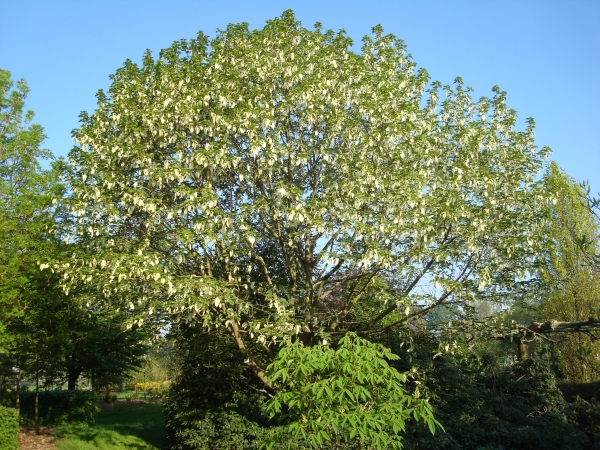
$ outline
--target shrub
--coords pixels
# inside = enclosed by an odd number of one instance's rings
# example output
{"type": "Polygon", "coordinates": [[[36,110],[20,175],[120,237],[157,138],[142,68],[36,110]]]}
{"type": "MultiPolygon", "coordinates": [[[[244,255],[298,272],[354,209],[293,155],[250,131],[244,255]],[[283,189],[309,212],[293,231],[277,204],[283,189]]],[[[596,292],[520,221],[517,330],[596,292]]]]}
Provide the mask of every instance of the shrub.
{"type": "Polygon", "coordinates": [[[217,332],[209,333],[197,330],[187,330],[185,337],[180,340],[179,351],[185,354],[181,363],[181,374],[172,387],[165,408],[165,417],[169,446],[172,450],[190,450],[194,449],[213,450],[235,449],[240,450],[259,448],[266,433],[267,418],[263,411],[264,397],[254,389],[260,387],[249,369],[243,364],[233,340],[230,336],[217,332]]]}
{"type": "Polygon", "coordinates": [[[19,428],[18,418],[16,410],[13,408],[8,408],[0,405],[0,450],[17,450],[17,439],[19,428]]]}
{"type": "MultiPolygon", "coordinates": [[[[39,392],[39,424],[46,426],[55,426],[69,424],[78,424],[93,425],[95,422],[95,416],[99,410],[96,405],[97,399],[96,394],[90,391],[84,391],[72,390],[70,391],[43,391],[39,392]]],[[[34,423],[35,392],[27,392],[21,394],[21,416],[24,423],[34,423]]]]}
{"type": "Polygon", "coordinates": [[[127,390],[136,390],[136,385],[138,391],[145,391],[150,398],[164,398],[166,395],[171,385],[171,381],[167,381],[159,382],[152,381],[148,382],[143,382],[131,383],[126,386],[127,390]]]}
{"type": "Polygon", "coordinates": [[[590,403],[596,403],[600,397],[600,381],[590,382],[586,383],[561,381],[558,385],[566,400],[570,402],[575,402],[578,397],[590,403]]]}
{"type": "MultiPolygon", "coordinates": [[[[411,419],[424,422],[433,435],[439,424],[433,417],[431,405],[426,401],[410,394],[404,389],[408,376],[390,367],[387,361],[399,360],[398,356],[382,345],[369,342],[353,333],[349,333],[339,341],[336,349],[323,345],[305,347],[299,341],[286,343],[268,369],[268,377],[281,388],[269,402],[267,408],[272,416],[278,415],[281,421],[287,425],[286,441],[290,434],[293,438],[287,447],[304,448],[321,448],[326,443],[333,448],[346,448],[354,443],[359,447],[401,449],[402,445],[402,434],[411,419]],[[296,447],[299,438],[306,441],[296,447]]],[[[279,433],[273,433],[273,437],[277,440],[279,433]]]]}
{"type": "Polygon", "coordinates": [[[436,417],[447,430],[432,438],[414,426],[410,427],[405,443],[405,449],[457,449],[497,449],[501,448],[520,449],[540,448],[549,449],[593,449],[593,426],[584,429],[583,420],[586,410],[582,405],[574,412],[572,406],[566,402],[556,385],[554,376],[548,364],[536,358],[502,368],[498,368],[493,372],[485,372],[483,365],[479,371],[468,368],[457,358],[448,355],[436,359],[434,368],[429,371],[427,384],[434,397],[433,403],[436,408],[436,417]]]}
{"type": "Polygon", "coordinates": [[[577,396],[575,400],[571,405],[572,410],[576,421],[579,427],[588,437],[590,441],[589,449],[600,449],[600,405],[596,402],[590,403],[577,396]]]}

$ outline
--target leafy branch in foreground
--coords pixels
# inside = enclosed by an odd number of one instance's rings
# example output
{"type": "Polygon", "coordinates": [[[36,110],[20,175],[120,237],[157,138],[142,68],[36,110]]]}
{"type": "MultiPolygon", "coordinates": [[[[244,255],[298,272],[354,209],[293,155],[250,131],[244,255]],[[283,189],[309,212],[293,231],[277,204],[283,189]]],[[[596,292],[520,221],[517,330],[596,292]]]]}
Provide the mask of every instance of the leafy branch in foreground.
{"type": "Polygon", "coordinates": [[[279,388],[276,395],[268,402],[267,410],[273,418],[276,414],[284,425],[283,429],[276,429],[274,439],[266,448],[271,448],[277,437],[284,440],[289,439],[288,432],[293,439],[288,441],[288,447],[292,448],[305,445],[311,448],[346,448],[342,445],[351,442],[360,443],[360,449],[402,448],[401,433],[405,430],[406,422],[411,419],[424,422],[433,434],[441,424],[433,418],[432,405],[425,399],[419,398],[418,388],[412,396],[403,389],[408,374],[399,372],[386,362],[400,358],[380,344],[372,343],[350,332],[338,342],[338,346],[334,349],[325,344],[306,347],[300,342],[287,342],[268,369],[267,376],[279,388]]]}

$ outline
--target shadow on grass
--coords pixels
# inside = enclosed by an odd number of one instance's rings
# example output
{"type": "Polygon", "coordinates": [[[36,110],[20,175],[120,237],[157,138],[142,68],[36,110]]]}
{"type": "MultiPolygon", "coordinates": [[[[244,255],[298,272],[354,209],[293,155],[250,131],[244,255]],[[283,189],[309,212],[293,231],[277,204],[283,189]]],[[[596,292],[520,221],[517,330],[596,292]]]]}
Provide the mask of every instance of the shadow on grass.
{"type": "Polygon", "coordinates": [[[84,427],[63,427],[57,431],[57,436],[64,439],[56,446],[60,450],[74,450],[103,449],[107,450],[128,448],[133,449],[157,450],[162,448],[165,438],[165,431],[162,405],[157,403],[119,403],[102,410],[96,418],[96,425],[90,428],[84,427]]]}

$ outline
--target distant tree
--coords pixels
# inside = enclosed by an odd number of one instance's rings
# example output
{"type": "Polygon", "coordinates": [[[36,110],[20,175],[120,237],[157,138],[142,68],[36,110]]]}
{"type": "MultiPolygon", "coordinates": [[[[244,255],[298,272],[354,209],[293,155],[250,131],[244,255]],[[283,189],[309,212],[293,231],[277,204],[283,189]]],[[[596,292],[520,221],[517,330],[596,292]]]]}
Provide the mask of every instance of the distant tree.
{"type": "Polygon", "coordinates": [[[40,296],[40,289],[44,290],[49,274],[40,274],[37,261],[53,245],[48,231],[52,225],[52,199],[58,188],[56,173],[50,170],[42,170],[39,160],[52,158],[50,151],[39,148],[46,136],[42,127],[31,123],[34,113],[24,110],[24,102],[29,89],[23,80],[19,80],[15,87],[8,71],[0,69],[0,288],[0,349],[14,341],[15,336],[7,331],[7,327],[22,320],[29,308],[40,296]]]}
{"type": "Polygon", "coordinates": [[[99,313],[85,314],[85,316],[73,319],[71,323],[74,327],[71,331],[64,355],[63,366],[68,376],[68,389],[75,389],[80,375],[84,374],[91,380],[94,388],[98,388],[119,384],[135,370],[141,367],[143,362],[142,358],[148,350],[148,342],[150,337],[147,330],[133,329],[126,329],[121,320],[108,320],[99,313]]]}
{"type": "Polygon", "coordinates": [[[175,340],[168,336],[161,336],[153,341],[148,351],[143,358],[142,366],[131,375],[138,381],[147,382],[158,382],[173,381],[179,373],[179,363],[176,353],[176,348],[179,344],[175,340]]]}
{"type": "Polygon", "coordinates": [[[122,317],[111,315],[109,320],[85,307],[80,299],[64,292],[59,283],[59,275],[50,270],[42,271],[40,267],[47,259],[66,260],[65,254],[77,244],[66,245],[64,237],[71,234],[70,219],[53,199],[61,198],[63,190],[58,178],[61,161],[55,162],[53,169],[43,169],[40,161],[53,159],[51,153],[41,148],[45,135],[42,126],[31,124],[33,112],[24,110],[28,88],[24,81],[13,82],[8,71],[0,69],[0,351],[7,380],[16,376],[17,406],[19,385],[24,378],[35,380],[36,390],[44,379],[60,379],[65,375],[72,390],[81,372],[93,373],[98,380],[119,380],[129,370],[138,366],[146,347],[139,342],[148,335],[125,329],[122,317]]]}
{"type": "Polygon", "coordinates": [[[62,188],[58,180],[58,171],[41,169],[41,160],[52,158],[51,152],[40,147],[46,137],[42,127],[31,123],[35,114],[31,111],[25,111],[25,99],[29,90],[24,80],[13,82],[9,71],[0,69],[0,352],[3,358],[9,360],[11,369],[17,368],[17,393],[22,376],[36,371],[40,356],[48,352],[47,337],[39,326],[43,318],[40,314],[44,304],[58,301],[63,291],[58,287],[57,275],[49,272],[43,273],[39,270],[38,261],[43,258],[52,258],[56,252],[57,242],[52,232],[56,210],[51,199],[60,197],[62,188]]]}
{"type": "MultiPolygon", "coordinates": [[[[600,222],[590,211],[582,201],[585,194],[577,183],[552,163],[545,180],[550,189],[555,193],[557,202],[552,207],[552,219],[549,225],[549,230],[555,243],[554,249],[549,257],[549,266],[546,275],[548,282],[556,282],[558,285],[555,293],[542,301],[542,313],[544,317],[562,321],[584,321],[590,318],[600,319],[600,268],[590,263],[589,255],[579,244],[582,240],[588,243],[587,248],[593,254],[600,252],[600,222]]],[[[600,365],[598,361],[600,354],[600,344],[589,329],[584,332],[564,334],[555,338],[560,342],[556,345],[560,367],[564,375],[573,380],[588,381],[600,378],[600,365]]]]}

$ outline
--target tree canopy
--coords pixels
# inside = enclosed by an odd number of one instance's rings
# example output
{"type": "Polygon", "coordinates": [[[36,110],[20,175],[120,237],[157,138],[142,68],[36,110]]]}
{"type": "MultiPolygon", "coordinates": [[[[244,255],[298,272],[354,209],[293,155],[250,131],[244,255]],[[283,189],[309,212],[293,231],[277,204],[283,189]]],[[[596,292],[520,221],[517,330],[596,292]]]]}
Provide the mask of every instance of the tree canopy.
{"type": "Polygon", "coordinates": [[[5,330],[12,325],[18,326],[29,321],[27,315],[32,304],[43,297],[52,297],[47,281],[52,274],[41,274],[37,263],[40,259],[51,257],[48,229],[52,227],[53,220],[52,205],[52,196],[58,196],[58,188],[56,173],[41,168],[40,160],[51,158],[50,151],[41,148],[45,135],[42,126],[31,123],[34,116],[33,111],[25,111],[25,99],[29,90],[24,80],[20,80],[15,84],[9,71],[0,69],[0,292],[0,350],[15,343],[15,334],[5,330]]]}
{"type": "Polygon", "coordinates": [[[25,110],[25,100],[29,90],[24,80],[12,82],[10,72],[0,69],[0,311],[0,377],[13,378],[17,372],[15,386],[17,392],[23,377],[36,379],[36,388],[41,377],[47,380],[68,379],[68,388],[73,390],[80,375],[85,372],[100,383],[118,380],[129,369],[140,366],[140,355],[147,348],[139,342],[148,336],[142,333],[126,332],[123,320],[124,312],[103,317],[84,305],[78,294],[82,289],[73,290],[69,295],[60,287],[59,274],[52,271],[40,271],[40,264],[51,259],[59,261],[77,244],[66,245],[63,238],[71,233],[71,220],[60,205],[65,186],[58,180],[63,161],[52,161],[52,168],[42,168],[42,160],[53,160],[52,153],[40,147],[46,137],[42,126],[31,123],[35,113],[25,110]]]}
{"type": "Polygon", "coordinates": [[[247,342],[256,339],[266,345],[285,336],[297,336],[308,345],[328,335],[336,338],[351,330],[363,335],[399,325],[446,303],[468,307],[473,300],[507,301],[519,283],[531,280],[535,257],[546,241],[538,234],[544,219],[540,205],[548,201],[537,180],[547,150],[534,146],[532,119],[524,131],[515,131],[516,113],[505,105],[505,93],[494,86],[494,96],[474,102],[459,78],[453,88],[435,82],[409,58],[404,43],[376,26],[358,54],[351,50],[352,42],[343,32],[304,29],[289,11],[254,32],[245,24],[231,25],[211,40],[200,33],[196,39],[176,42],[155,59],[147,52],[140,67],[129,60],[114,74],[108,93],[98,92],[98,108],[92,115],[82,114],[67,178],[73,193],[68,207],[79,218],[75,238],[87,245],[69,261],[52,266],[64,274],[65,286],[82,282],[97,283],[106,299],[93,299],[100,308],[129,308],[140,326],[148,318],[175,314],[182,320],[227,327],[256,373],[265,380],[261,355],[249,355],[247,342]],[[375,280],[386,280],[378,296],[367,295],[375,280]]]}
{"type": "MultiPolygon", "coordinates": [[[[582,321],[586,319],[595,323],[588,324],[579,323],[580,332],[560,336],[557,347],[558,361],[562,374],[571,380],[590,381],[600,375],[600,369],[595,362],[600,349],[596,338],[592,333],[600,328],[598,321],[600,310],[600,269],[589,257],[598,253],[600,248],[600,223],[584,202],[585,193],[577,183],[552,163],[545,178],[548,186],[555,194],[557,201],[552,207],[552,219],[549,223],[549,232],[555,244],[550,252],[545,278],[556,285],[556,290],[541,301],[541,308],[544,316],[563,321],[582,321]],[[580,247],[580,242],[587,242],[586,248],[580,247]]],[[[559,329],[558,324],[554,324],[551,329],[559,329]]]]}

